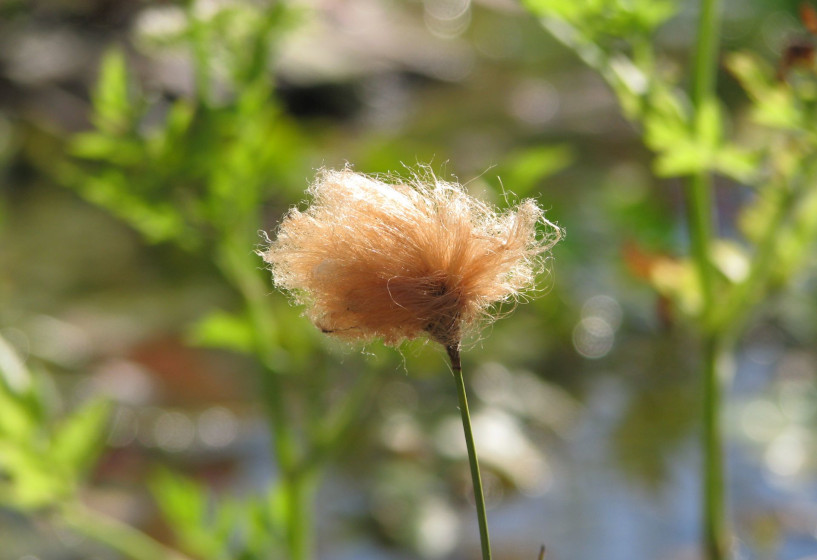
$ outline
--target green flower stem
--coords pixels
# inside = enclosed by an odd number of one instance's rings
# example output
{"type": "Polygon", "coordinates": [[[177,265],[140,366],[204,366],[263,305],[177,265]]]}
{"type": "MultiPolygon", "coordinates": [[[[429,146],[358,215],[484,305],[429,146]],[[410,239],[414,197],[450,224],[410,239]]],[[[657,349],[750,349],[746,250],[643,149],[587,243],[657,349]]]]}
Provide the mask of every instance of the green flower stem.
{"type": "Polygon", "coordinates": [[[60,511],[62,521],[73,530],[107,546],[133,560],[190,560],[186,556],[162,544],[131,526],[115,519],[89,509],[79,504],[71,504],[63,507],[60,511]]]}
{"type": "Polygon", "coordinates": [[[490,544],[483,488],[472,430],[470,416],[460,358],[459,348],[455,346],[447,346],[447,350],[451,363],[453,372],[457,386],[459,403],[468,454],[478,519],[483,560],[491,560],[490,544]]]}
{"type": "MultiPolygon", "coordinates": [[[[708,172],[703,171],[693,175],[688,182],[687,199],[693,258],[697,267],[703,299],[702,325],[704,329],[703,352],[703,431],[702,435],[703,461],[702,537],[706,560],[723,560],[727,558],[727,527],[725,505],[725,477],[724,473],[721,420],[722,376],[720,370],[723,359],[722,333],[712,328],[711,319],[715,311],[715,276],[710,258],[713,233],[713,210],[712,179],[708,172]]],[[[696,111],[695,127],[701,128],[702,109],[706,104],[714,102],[720,23],[720,0],[701,0],[691,88],[691,99],[696,111]]]]}

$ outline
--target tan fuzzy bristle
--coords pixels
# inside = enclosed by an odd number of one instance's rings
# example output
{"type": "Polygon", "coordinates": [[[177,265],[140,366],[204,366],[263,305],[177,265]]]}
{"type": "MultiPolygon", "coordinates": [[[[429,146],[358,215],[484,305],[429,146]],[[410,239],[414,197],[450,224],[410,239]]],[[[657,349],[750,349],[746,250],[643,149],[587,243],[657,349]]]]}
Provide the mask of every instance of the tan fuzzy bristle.
{"type": "Polygon", "coordinates": [[[516,299],[519,294],[533,287],[536,275],[543,269],[546,253],[561,236],[560,229],[544,219],[543,213],[533,200],[525,200],[513,209],[499,214],[491,206],[468,195],[462,186],[429,176],[391,185],[348,169],[322,171],[308,191],[313,201],[304,211],[293,208],[284,219],[272,244],[261,254],[271,268],[275,284],[307,306],[307,315],[319,329],[345,340],[367,340],[379,338],[390,345],[425,335],[447,346],[459,344],[464,333],[487,316],[486,311],[495,304],[516,299]],[[547,233],[537,235],[537,224],[546,224],[547,233]]]}

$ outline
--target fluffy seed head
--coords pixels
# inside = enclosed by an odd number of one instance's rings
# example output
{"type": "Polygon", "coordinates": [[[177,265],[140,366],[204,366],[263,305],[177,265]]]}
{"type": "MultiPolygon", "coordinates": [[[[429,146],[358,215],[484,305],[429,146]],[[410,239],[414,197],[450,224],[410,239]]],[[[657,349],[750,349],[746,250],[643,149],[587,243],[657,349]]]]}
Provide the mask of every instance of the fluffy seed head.
{"type": "Polygon", "coordinates": [[[447,346],[458,345],[468,329],[490,316],[488,310],[498,303],[517,300],[520,294],[532,289],[536,275],[543,270],[547,252],[558,240],[562,231],[544,218],[542,211],[533,200],[524,200],[513,209],[500,214],[487,204],[468,195],[462,186],[430,176],[392,185],[348,169],[321,171],[308,193],[313,198],[306,210],[291,209],[284,219],[272,244],[261,254],[271,268],[275,285],[293,295],[296,302],[307,305],[307,315],[320,330],[350,341],[380,338],[389,345],[425,335],[447,346]],[[543,226],[544,233],[537,233],[537,223],[543,226]]]}

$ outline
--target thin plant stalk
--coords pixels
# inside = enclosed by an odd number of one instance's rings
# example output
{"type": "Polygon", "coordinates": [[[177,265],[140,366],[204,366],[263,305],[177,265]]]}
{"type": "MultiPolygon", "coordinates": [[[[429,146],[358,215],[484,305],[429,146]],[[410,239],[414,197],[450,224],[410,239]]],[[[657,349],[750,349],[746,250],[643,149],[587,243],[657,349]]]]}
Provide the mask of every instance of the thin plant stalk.
{"type": "MultiPolygon", "coordinates": [[[[703,365],[703,428],[702,433],[703,465],[702,536],[706,560],[724,560],[727,556],[727,532],[721,415],[721,405],[723,376],[720,371],[722,361],[723,333],[709,323],[715,307],[714,272],[710,258],[714,215],[713,208],[712,180],[709,171],[700,171],[690,178],[687,190],[687,200],[693,258],[697,267],[703,299],[703,339],[702,343],[703,365]]],[[[701,0],[691,87],[691,99],[696,111],[696,127],[700,127],[704,107],[715,100],[721,5],[719,0],[701,0]]]]}
{"type": "Polygon", "coordinates": [[[290,473],[285,487],[287,506],[287,514],[289,526],[289,532],[287,536],[289,552],[293,560],[306,560],[313,557],[313,505],[316,486],[313,481],[313,477],[308,473],[290,473]]]}
{"type": "Polygon", "coordinates": [[[483,488],[474,440],[461,365],[459,349],[455,346],[446,346],[457,387],[459,404],[468,454],[472,480],[478,520],[483,560],[491,560],[490,544],[483,488]]]}
{"type": "MultiPolygon", "coordinates": [[[[263,366],[261,373],[261,392],[267,406],[270,430],[275,458],[282,473],[279,482],[286,513],[284,520],[284,540],[291,560],[309,560],[312,556],[313,501],[315,492],[312,470],[317,471],[317,465],[308,472],[300,468],[301,454],[293,432],[289,427],[286,402],[285,388],[281,375],[273,361],[275,326],[266,310],[264,299],[266,292],[253,265],[248,265],[245,252],[240,243],[225,242],[217,261],[225,275],[238,290],[245,300],[254,335],[255,352],[263,366]]],[[[273,503],[279,496],[273,493],[273,503]]],[[[269,508],[274,509],[275,505],[271,503],[269,508]]]]}
{"type": "Polygon", "coordinates": [[[707,337],[704,343],[703,354],[704,358],[703,395],[703,431],[702,435],[704,482],[702,524],[702,535],[706,560],[722,560],[728,557],[727,526],[725,504],[725,484],[723,442],[721,420],[721,408],[723,388],[723,347],[717,337],[707,337]]]}
{"type": "MultiPolygon", "coordinates": [[[[270,430],[275,458],[282,473],[280,481],[286,512],[284,533],[289,555],[292,560],[308,560],[311,556],[312,499],[314,492],[298,471],[299,451],[292,430],[288,428],[286,398],[280,373],[272,360],[274,345],[274,325],[266,311],[264,299],[266,293],[254,267],[247,264],[245,251],[236,249],[241,244],[225,242],[217,260],[226,277],[233,283],[245,300],[254,334],[255,353],[262,363],[261,380],[262,395],[267,406],[270,430]]],[[[270,509],[277,507],[271,503],[270,509]]]]}

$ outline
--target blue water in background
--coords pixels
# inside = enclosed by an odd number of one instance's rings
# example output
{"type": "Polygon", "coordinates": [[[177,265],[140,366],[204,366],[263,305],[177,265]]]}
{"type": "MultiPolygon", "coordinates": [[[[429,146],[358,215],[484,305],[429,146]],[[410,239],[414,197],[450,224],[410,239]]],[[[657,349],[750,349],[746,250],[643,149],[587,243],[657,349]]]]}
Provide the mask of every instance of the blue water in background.
{"type": "MultiPolygon", "coordinates": [[[[624,476],[611,460],[608,446],[611,427],[626,403],[627,385],[611,377],[598,383],[585,402],[585,414],[573,437],[553,456],[554,480],[552,487],[541,496],[510,495],[499,505],[489,510],[489,522],[495,558],[536,558],[541,544],[547,544],[549,560],[680,560],[697,558],[699,533],[700,455],[695,437],[688,437],[675,449],[668,480],[657,492],[651,492],[624,476]]],[[[817,485],[812,477],[783,480],[770,473],[750,450],[739,442],[732,442],[728,448],[730,506],[733,519],[740,519],[751,511],[775,511],[776,515],[793,517],[788,524],[800,529],[784,535],[773,558],[777,560],[800,560],[817,557],[817,485]]],[[[417,557],[368,543],[350,542],[320,555],[321,560],[403,560],[417,557]]],[[[472,512],[462,512],[461,550],[469,550],[464,554],[452,553],[451,559],[477,558],[479,554],[477,524],[472,512]]],[[[741,528],[738,524],[737,558],[744,560],[764,560],[770,557],[752,552],[753,547],[741,539],[741,528]]],[[[747,391],[745,382],[733,387],[732,396],[739,397],[747,391]]],[[[335,499],[354,499],[335,488],[328,492],[335,499]]],[[[331,519],[323,518],[324,525],[333,523],[331,519]]]]}

